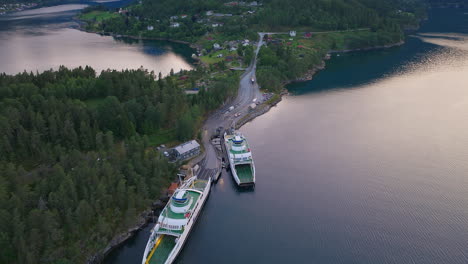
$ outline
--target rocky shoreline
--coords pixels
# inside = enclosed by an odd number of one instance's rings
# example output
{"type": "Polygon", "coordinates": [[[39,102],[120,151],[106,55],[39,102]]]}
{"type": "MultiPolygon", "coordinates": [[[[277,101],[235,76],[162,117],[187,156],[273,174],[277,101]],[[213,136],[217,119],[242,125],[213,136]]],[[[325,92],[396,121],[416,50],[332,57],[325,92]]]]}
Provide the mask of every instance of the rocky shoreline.
{"type": "Polygon", "coordinates": [[[97,264],[102,263],[106,256],[110,254],[113,250],[119,247],[126,241],[135,235],[136,232],[144,228],[150,223],[152,219],[159,216],[160,211],[164,208],[168,201],[168,196],[163,196],[152,204],[151,209],[143,212],[138,219],[136,224],[125,232],[121,233],[117,235],[108,243],[106,247],[94,255],[89,258],[86,263],[89,264],[97,264]]]}
{"type": "Polygon", "coordinates": [[[403,45],[404,43],[405,45],[405,41],[401,40],[401,41],[391,44],[377,46],[371,47],[359,48],[355,49],[339,50],[330,50],[329,52],[330,54],[337,53],[345,53],[361,51],[369,51],[374,50],[385,49],[403,45]]]}

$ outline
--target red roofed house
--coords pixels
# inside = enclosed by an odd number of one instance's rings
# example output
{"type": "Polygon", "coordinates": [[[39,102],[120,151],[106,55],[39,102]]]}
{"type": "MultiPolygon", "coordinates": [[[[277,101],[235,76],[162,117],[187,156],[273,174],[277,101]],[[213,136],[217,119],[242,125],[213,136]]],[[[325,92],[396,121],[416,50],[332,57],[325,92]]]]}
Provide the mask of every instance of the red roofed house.
{"type": "Polygon", "coordinates": [[[178,187],[178,183],[171,183],[171,184],[167,191],[167,194],[170,195],[174,194],[175,191],[178,187]]]}

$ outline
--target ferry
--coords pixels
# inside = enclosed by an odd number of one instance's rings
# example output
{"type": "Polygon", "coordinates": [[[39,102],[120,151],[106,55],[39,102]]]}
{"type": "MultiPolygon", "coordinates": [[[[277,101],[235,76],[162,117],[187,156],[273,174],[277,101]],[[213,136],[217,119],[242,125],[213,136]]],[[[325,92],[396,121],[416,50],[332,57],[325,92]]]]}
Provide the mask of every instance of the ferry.
{"type": "Polygon", "coordinates": [[[152,231],[143,255],[142,264],[169,264],[173,263],[183,247],[192,228],[196,221],[199,214],[202,209],[210,191],[212,179],[206,180],[200,180],[193,176],[182,183],[180,187],[176,190],[165,207],[162,211],[152,231]]]}
{"type": "Polygon", "coordinates": [[[255,168],[253,159],[251,151],[247,141],[245,137],[239,132],[234,132],[234,135],[228,135],[225,133],[224,137],[225,145],[228,156],[231,171],[232,175],[238,186],[249,186],[255,184],[255,168]]]}

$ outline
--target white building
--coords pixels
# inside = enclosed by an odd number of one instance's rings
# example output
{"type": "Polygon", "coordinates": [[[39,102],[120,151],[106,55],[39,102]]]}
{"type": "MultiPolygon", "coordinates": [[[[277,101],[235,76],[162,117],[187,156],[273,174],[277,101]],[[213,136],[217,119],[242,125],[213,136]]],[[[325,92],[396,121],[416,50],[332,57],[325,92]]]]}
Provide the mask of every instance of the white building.
{"type": "Polygon", "coordinates": [[[212,16],[213,15],[213,11],[207,11],[206,14],[206,16],[212,16]]]}
{"type": "Polygon", "coordinates": [[[180,27],[180,23],[176,22],[174,22],[170,24],[170,27],[175,28],[176,28],[180,27]]]}
{"type": "Polygon", "coordinates": [[[295,37],[296,35],[296,31],[290,31],[289,34],[291,37],[295,37]]]}
{"type": "Polygon", "coordinates": [[[221,47],[218,43],[214,43],[216,44],[213,44],[213,48],[217,50],[222,48],[221,47]]]}
{"type": "Polygon", "coordinates": [[[200,155],[200,147],[199,143],[195,140],[191,140],[191,141],[186,142],[174,148],[173,151],[174,157],[178,160],[185,160],[198,155],[199,153],[200,155]]]}
{"type": "Polygon", "coordinates": [[[152,26],[147,26],[147,30],[150,31],[154,30],[154,27],[152,26]]]}

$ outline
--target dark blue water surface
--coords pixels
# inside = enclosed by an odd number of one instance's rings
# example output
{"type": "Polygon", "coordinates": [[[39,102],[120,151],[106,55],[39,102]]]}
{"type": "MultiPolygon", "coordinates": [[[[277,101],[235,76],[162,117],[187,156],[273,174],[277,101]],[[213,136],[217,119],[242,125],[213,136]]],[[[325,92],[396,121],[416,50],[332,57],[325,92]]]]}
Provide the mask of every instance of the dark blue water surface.
{"type": "MultiPolygon", "coordinates": [[[[12,13],[0,17],[0,72],[14,74],[25,70],[34,72],[55,69],[62,65],[69,67],[74,67],[90,65],[99,72],[106,69],[136,69],[142,66],[150,71],[168,74],[172,68],[176,72],[182,69],[192,69],[190,57],[193,51],[187,45],[151,40],[135,40],[127,38],[114,38],[110,36],[103,36],[78,30],[79,24],[74,18],[82,9],[89,5],[94,5],[98,2],[86,2],[82,1],[78,3],[44,7],[12,13]]],[[[108,1],[100,2],[111,8],[115,8],[129,4],[131,0],[108,1]]]]}
{"type": "MultiPolygon", "coordinates": [[[[253,150],[257,172],[257,184],[255,190],[242,192],[237,189],[229,175],[224,174],[214,189],[177,263],[347,263],[365,264],[386,263],[468,264],[468,20],[467,9],[431,10],[430,20],[402,46],[384,50],[334,55],[327,63],[327,69],[319,73],[313,81],[288,86],[293,96],[286,97],[279,105],[241,129],[247,136],[253,150]]],[[[127,244],[109,257],[108,263],[140,263],[149,230],[145,229],[127,244]]]]}

